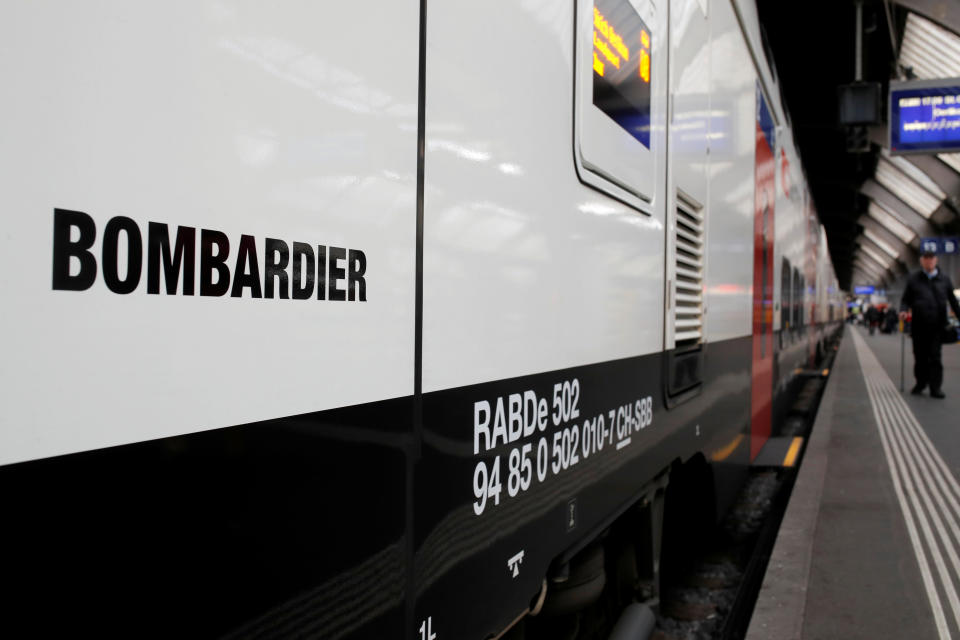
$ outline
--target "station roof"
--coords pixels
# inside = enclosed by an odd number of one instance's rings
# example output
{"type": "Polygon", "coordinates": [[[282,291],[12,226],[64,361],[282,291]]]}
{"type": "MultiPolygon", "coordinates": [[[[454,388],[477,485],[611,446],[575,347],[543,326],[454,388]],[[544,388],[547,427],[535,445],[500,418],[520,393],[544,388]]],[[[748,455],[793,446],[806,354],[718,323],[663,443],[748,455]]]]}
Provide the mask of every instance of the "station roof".
{"type": "MultiPolygon", "coordinates": [[[[847,152],[847,133],[838,119],[838,88],[855,80],[856,3],[825,1],[798,5],[777,0],[758,0],[758,11],[769,51],[772,55],[814,202],[826,231],[831,256],[841,287],[849,292],[855,284],[887,285],[899,279],[917,264],[921,238],[960,234],[960,153],[895,156],[890,155],[887,124],[869,127],[870,151],[858,153],[847,152]]],[[[863,0],[862,80],[882,84],[884,120],[888,112],[886,101],[890,80],[960,78],[960,3],[955,0],[863,0]]]]}

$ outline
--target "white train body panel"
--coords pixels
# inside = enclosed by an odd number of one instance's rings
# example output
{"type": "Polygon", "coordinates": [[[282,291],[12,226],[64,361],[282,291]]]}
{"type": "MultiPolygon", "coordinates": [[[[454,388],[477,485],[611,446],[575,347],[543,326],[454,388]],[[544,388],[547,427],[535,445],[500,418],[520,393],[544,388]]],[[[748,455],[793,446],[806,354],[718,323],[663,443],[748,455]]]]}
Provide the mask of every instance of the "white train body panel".
{"type": "Polygon", "coordinates": [[[291,12],[243,4],[166,3],[149,8],[120,2],[77,5],[38,2],[8,6],[0,23],[0,72],[4,76],[5,122],[0,169],[7,178],[0,200],[9,231],[0,235],[0,268],[7,309],[0,317],[4,359],[0,374],[0,464],[412,394],[413,376],[418,3],[384,2],[377,20],[363,20],[351,5],[305,5],[291,12]],[[230,239],[232,272],[241,234],[254,235],[261,260],[265,237],[362,250],[368,258],[366,302],[270,299],[190,296],[146,293],[147,222],[163,223],[222,231],[230,239]],[[51,290],[51,239],[54,208],[84,211],[96,221],[98,276],[88,291],[51,290]],[[119,296],[104,285],[100,252],[105,224],[115,216],[131,217],[144,235],[143,272],[135,292],[119,296]],[[390,50],[390,65],[385,65],[380,50],[390,50]]]}
{"type": "MultiPolygon", "coordinates": [[[[670,166],[674,187],[698,203],[706,204],[708,199],[708,168],[710,160],[711,122],[711,66],[713,49],[711,45],[711,23],[705,10],[706,4],[698,0],[672,0],[670,5],[671,17],[671,57],[670,61],[672,92],[670,155],[670,166]]],[[[724,119],[719,114],[713,128],[722,130],[724,119]]]]}
{"type": "Polygon", "coordinates": [[[713,2],[710,6],[711,40],[710,67],[711,91],[710,98],[711,112],[708,215],[707,222],[708,269],[706,287],[707,309],[706,341],[713,342],[752,334],[753,293],[754,163],[756,140],[756,71],[732,8],[726,2],[713,2]]]}
{"type": "MultiPolygon", "coordinates": [[[[644,213],[578,181],[570,135],[573,122],[572,44],[573,5],[545,7],[509,3],[495,8],[467,1],[431,4],[427,28],[425,207],[424,234],[423,389],[430,391],[659,351],[663,340],[663,307],[664,197],[656,195],[644,213]],[[536,91],[531,91],[532,70],[524,66],[535,59],[536,91]],[[498,44],[490,46],[489,33],[498,31],[498,44]],[[472,24],[470,30],[444,27],[455,24],[472,24]]],[[[653,149],[662,155],[666,59],[664,10],[656,14],[653,30],[653,149]]],[[[657,183],[663,184],[664,162],[659,162],[657,183]]]]}
{"type": "MultiPolygon", "coordinates": [[[[674,296],[685,294],[689,296],[692,292],[673,287],[678,280],[677,269],[693,266],[688,262],[678,262],[677,240],[678,236],[679,207],[703,218],[702,228],[706,232],[712,212],[708,207],[709,181],[708,173],[711,124],[710,95],[710,26],[704,4],[695,0],[672,0],[670,4],[671,20],[669,74],[670,84],[667,200],[666,215],[668,240],[665,247],[665,274],[670,291],[665,314],[664,349],[676,347],[680,306],[674,296]]],[[[710,268],[707,247],[702,245],[699,256],[687,255],[687,259],[699,262],[704,276],[701,280],[700,301],[701,337],[706,338],[708,321],[708,301],[704,288],[710,268]]],[[[679,333],[683,342],[684,329],[680,326],[679,333]]],[[[704,234],[705,243],[711,239],[704,234]]]]}
{"type": "Polygon", "coordinates": [[[794,323],[790,315],[791,309],[783,306],[792,304],[793,269],[802,264],[803,248],[803,181],[800,160],[797,154],[789,131],[784,130],[779,147],[777,162],[776,243],[775,272],[774,280],[776,288],[775,300],[781,303],[777,306],[774,318],[775,330],[788,329],[794,323]],[[784,275],[783,270],[786,265],[790,268],[790,273],[784,275]]]}

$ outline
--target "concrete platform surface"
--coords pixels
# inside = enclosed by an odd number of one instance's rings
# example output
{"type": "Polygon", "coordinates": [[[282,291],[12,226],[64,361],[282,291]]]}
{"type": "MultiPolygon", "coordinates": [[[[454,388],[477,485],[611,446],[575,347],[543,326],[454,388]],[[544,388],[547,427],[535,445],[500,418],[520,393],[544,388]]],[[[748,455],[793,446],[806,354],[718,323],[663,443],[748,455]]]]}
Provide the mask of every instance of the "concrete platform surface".
{"type": "Polygon", "coordinates": [[[945,400],[911,395],[913,361],[909,337],[904,340],[904,392],[900,391],[901,336],[868,333],[848,326],[831,373],[748,631],[748,640],[775,638],[815,640],[896,637],[921,638],[960,638],[960,486],[956,479],[960,474],[960,345],[943,346],[945,400]]]}

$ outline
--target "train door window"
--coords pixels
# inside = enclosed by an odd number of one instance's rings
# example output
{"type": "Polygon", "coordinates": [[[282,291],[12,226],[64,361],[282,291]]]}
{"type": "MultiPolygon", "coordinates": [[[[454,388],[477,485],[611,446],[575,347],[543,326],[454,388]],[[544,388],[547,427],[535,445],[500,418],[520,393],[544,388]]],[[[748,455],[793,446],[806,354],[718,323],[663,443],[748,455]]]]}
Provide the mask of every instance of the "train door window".
{"type": "Polygon", "coordinates": [[[787,258],[783,258],[781,266],[780,305],[780,315],[781,321],[780,326],[781,344],[782,346],[782,336],[789,331],[792,325],[792,310],[793,306],[792,285],[792,268],[790,262],[787,258]]]}
{"type": "Polygon", "coordinates": [[[802,312],[803,300],[802,291],[803,291],[801,278],[798,268],[793,268],[793,305],[791,310],[792,314],[792,319],[791,326],[795,331],[800,329],[802,324],[802,312]]]}
{"type": "Polygon", "coordinates": [[[798,319],[798,324],[800,328],[804,328],[807,324],[805,315],[806,305],[807,283],[805,276],[800,276],[799,279],[800,284],[799,291],[798,319]]]}
{"type": "Polygon", "coordinates": [[[655,90],[662,94],[664,77],[660,70],[665,62],[665,29],[659,29],[658,15],[652,0],[578,0],[576,21],[575,156],[579,176],[582,181],[650,214],[656,190],[658,171],[659,140],[655,123],[660,117],[655,90]]]}

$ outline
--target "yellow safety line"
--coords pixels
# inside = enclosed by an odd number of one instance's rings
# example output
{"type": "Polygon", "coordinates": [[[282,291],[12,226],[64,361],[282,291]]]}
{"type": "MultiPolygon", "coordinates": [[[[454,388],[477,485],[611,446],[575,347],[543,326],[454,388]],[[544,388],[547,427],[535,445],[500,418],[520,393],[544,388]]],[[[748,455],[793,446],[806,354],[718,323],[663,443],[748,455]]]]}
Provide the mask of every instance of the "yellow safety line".
{"type": "Polygon", "coordinates": [[[783,463],[783,467],[790,467],[794,465],[803,441],[803,437],[794,437],[792,443],[789,448],[783,463]]]}

